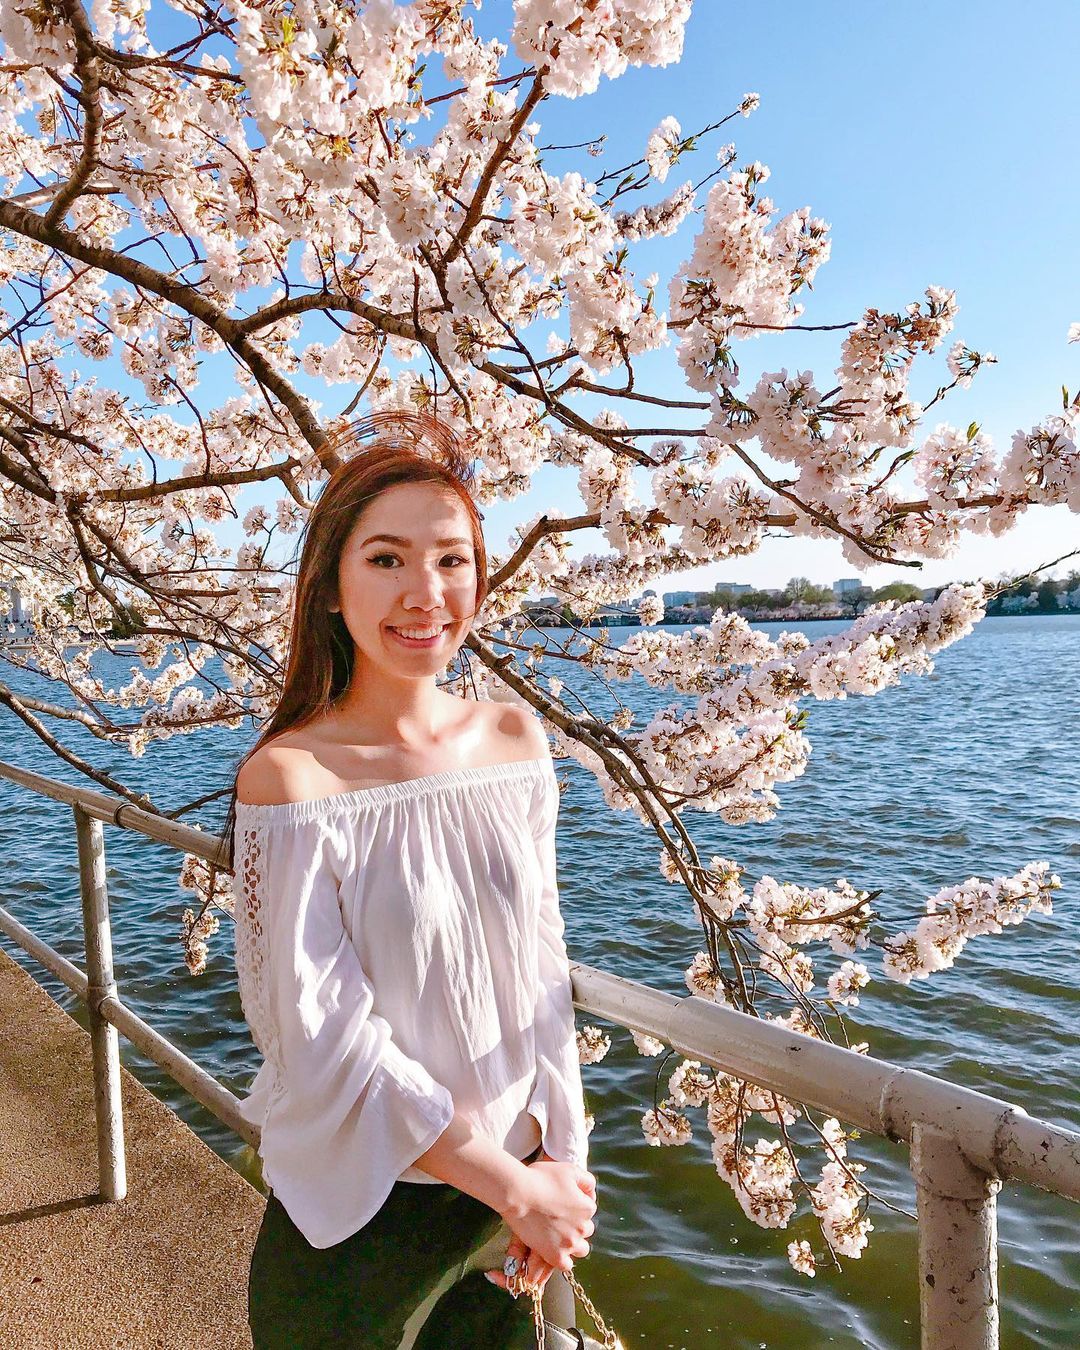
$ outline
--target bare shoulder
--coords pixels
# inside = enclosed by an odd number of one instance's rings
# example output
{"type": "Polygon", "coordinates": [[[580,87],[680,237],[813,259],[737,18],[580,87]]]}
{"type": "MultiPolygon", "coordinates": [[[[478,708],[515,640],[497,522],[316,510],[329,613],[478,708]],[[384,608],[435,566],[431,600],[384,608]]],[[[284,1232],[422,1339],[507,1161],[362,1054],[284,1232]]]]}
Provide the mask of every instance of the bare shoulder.
{"type": "Polygon", "coordinates": [[[550,757],[551,751],[543,720],[531,707],[514,704],[493,703],[491,709],[491,725],[494,738],[503,748],[503,757],[508,760],[550,757]]]}
{"type": "Polygon", "coordinates": [[[272,740],[261,746],[243,764],[237,776],[237,799],[247,804],[258,805],[271,805],[299,801],[309,796],[316,764],[312,751],[304,745],[302,737],[286,735],[272,740]]]}

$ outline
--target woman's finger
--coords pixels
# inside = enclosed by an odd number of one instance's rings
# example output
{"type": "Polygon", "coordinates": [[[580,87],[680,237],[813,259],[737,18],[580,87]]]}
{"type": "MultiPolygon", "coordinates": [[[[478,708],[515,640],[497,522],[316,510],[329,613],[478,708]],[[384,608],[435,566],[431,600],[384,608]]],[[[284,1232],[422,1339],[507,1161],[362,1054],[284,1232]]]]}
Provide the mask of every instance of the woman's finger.
{"type": "Polygon", "coordinates": [[[512,1233],[502,1268],[484,1272],[490,1282],[509,1290],[508,1276],[512,1278],[515,1274],[519,1276],[525,1268],[525,1262],[529,1250],[523,1240],[515,1234],[512,1233]]]}
{"type": "Polygon", "coordinates": [[[554,1269],[534,1252],[530,1252],[528,1260],[527,1275],[529,1285],[534,1286],[542,1292],[554,1269]]]}
{"type": "Polygon", "coordinates": [[[595,1199],[596,1193],[596,1179],[593,1174],[582,1168],[581,1173],[578,1178],[578,1184],[580,1188],[595,1199]]]}
{"type": "MultiPolygon", "coordinates": [[[[487,1278],[516,1297],[515,1290],[526,1293],[534,1287],[542,1293],[548,1280],[555,1269],[530,1249],[524,1248],[523,1255],[519,1260],[516,1275],[512,1277],[513,1287],[506,1273],[506,1265],[502,1270],[484,1272],[487,1278]]],[[[508,1250],[508,1261],[511,1256],[508,1250]]]]}

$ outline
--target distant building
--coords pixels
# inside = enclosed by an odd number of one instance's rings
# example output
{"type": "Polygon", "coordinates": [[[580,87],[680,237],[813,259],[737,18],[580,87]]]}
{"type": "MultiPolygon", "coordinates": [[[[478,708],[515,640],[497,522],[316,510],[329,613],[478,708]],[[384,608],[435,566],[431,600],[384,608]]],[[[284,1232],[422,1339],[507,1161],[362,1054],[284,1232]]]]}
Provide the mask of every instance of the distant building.
{"type": "Polygon", "coordinates": [[[24,599],[15,583],[7,583],[0,586],[0,591],[7,592],[8,602],[8,608],[4,617],[7,621],[21,623],[30,621],[35,617],[36,607],[33,602],[24,599]]]}
{"type": "Polygon", "coordinates": [[[832,589],[835,595],[839,597],[845,594],[856,593],[863,587],[864,583],[860,578],[845,578],[837,580],[832,583],[832,589]]]}
{"type": "Polygon", "coordinates": [[[677,591],[673,592],[664,593],[662,598],[665,606],[676,606],[697,603],[700,592],[696,591],[677,591]]]}
{"type": "Polygon", "coordinates": [[[535,621],[540,626],[551,624],[558,624],[562,618],[564,602],[553,596],[546,596],[537,601],[526,601],[521,605],[520,614],[535,621]]]}

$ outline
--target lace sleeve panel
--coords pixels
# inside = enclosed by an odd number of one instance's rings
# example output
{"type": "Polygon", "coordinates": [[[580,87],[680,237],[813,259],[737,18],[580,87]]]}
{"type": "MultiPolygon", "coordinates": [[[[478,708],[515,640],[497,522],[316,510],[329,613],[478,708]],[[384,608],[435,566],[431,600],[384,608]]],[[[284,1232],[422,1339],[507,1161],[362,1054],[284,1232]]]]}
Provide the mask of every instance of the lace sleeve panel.
{"type": "Polygon", "coordinates": [[[268,921],[264,912],[265,896],[264,874],[268,855],[267,826],[264,822],[251,820],[238,821],[236,829],[234,873],[235,956],[241,1004],[253,1041],[264,1058],[276,1068],[280,1062],[278,1042],[271,1010],[269,980],[268,921]]]}

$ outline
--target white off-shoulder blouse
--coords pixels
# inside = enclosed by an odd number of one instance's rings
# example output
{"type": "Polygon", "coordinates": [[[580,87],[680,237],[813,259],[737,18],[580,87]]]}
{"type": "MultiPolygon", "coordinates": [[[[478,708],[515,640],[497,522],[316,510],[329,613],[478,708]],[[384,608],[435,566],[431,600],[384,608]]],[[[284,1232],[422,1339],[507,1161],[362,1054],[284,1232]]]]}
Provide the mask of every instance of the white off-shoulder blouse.
{"type": "Polygon", "coordinates": [[[521,1159],[533,1150],[538,1122],[545,1151],[553,1158],[587,1167],[588,1144],[569,969],[556,881],[555,834],[560,795],[552,761],[546,757],[463,768],[298,802],[265,805],[237,802],[234,847],[236,962],[243,1013],[263,1061],[240,1108],[244,1118],[260,1127],[263,1176],[312,1247],[329,1248],[362,1228],[382,1206],[397,1180],[434,1184],[439,1179],[412,1165],[442,1134],[457,1110],[482,1134],[521,1159]]]}

